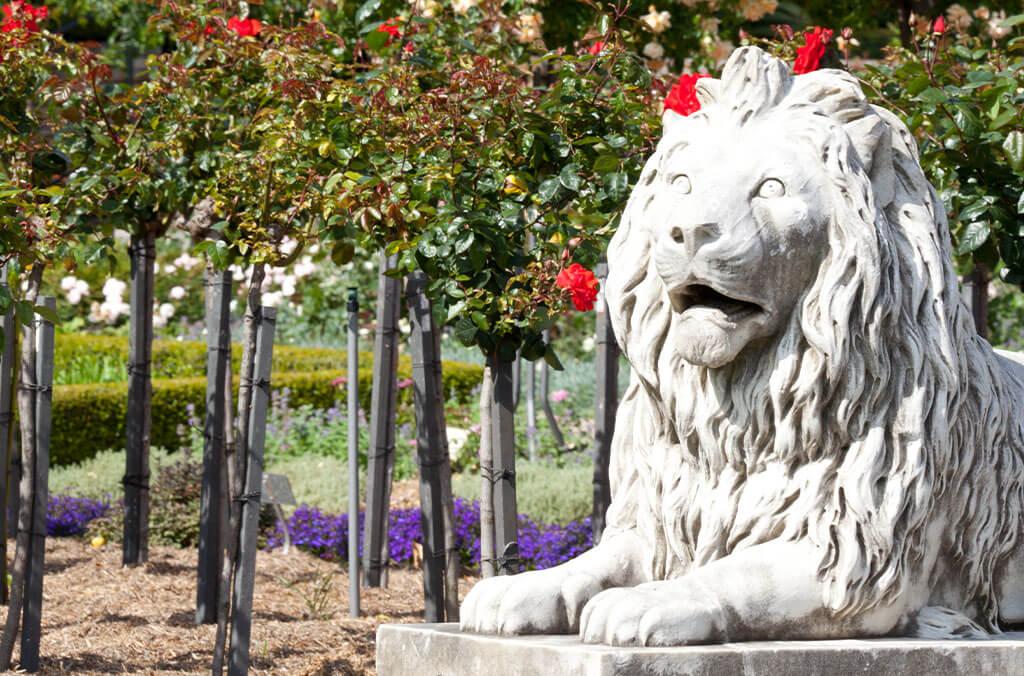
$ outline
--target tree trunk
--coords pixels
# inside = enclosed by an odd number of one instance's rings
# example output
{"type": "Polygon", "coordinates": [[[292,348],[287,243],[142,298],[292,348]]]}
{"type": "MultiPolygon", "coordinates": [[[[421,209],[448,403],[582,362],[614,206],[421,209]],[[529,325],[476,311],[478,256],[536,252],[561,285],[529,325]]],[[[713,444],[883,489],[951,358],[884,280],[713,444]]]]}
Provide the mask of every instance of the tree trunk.
{"type": "MultiPolygon", "coordinates": [[[[12,307],[2,318],[3,348],[0,354],[0,580],[7,580],[8,509],[3,507],[10,503],[12,459],[15,451],[14,398],[14,386],[15,362],[17,358],[14,312],[12,307]]],[[[0,603],[7,604],[9,591],[7,584],[3,582],[0,586],[0,603]]],[[[1,285],[6,289],[6,274],[1,285]]]]}
{"type": "MultiPolygon", "coordinates": [[[[34,322],[21,326],[21,338],[19,386],[17,395],[21,436],[22,471],[19,483],[19,502],[15,556],[11,570],[11,591],[7,614],[0,646],[0,671],[6,671],[10,669],[14,644],[18,631],[23,608],[25,581],[30,556],[30,536],[32,528],[32,509],[34,497],[34,472],[35,462],[37,373],[34,322]]],[[[30,274],[24,300],[35,305],[42,279],[43,266],[35,266],[30,274]]]]}
{"type": "Polygon", "coordinates": [[[485,364],[480,395],[480,437],[479,457],[481,476],[480,519],[481,517],[480,540],[480,556],[481,574],[484,579],[497,575],[496,563],[494,509],[493,505],[494,471],[492,437],[492,421],[491,410],[493,395],[493,379],[490,366],[485,364]]]}
{"type": "Polygon", "coordinates": [[[394,268],[397,263],[397,256],[388,257],[382,252],[380,256],[380,274],[378,278],[377,312],[370,423],[370,452],[368,458],[366,498],[366,515],[364,525],[364,584],[369,587],[386,586],[385,579],[389,552],[387,538],[391,481],[390,471],[394,455],[397,400],[398,334],[397,324],[399,320],[401,284],[400,280],[386,275],[386,271],[394,268]]]}
{"type": "Polygon", "coordinates": [[[976,263],[973,271],[964,278],[962,293],[972,315],[977,332],[982,337],[988,339],[989,335],[988,326],[988,307],[989,303],[988,292],[990,277],[987,267],[980,263],[976,263]]]}
{"type": "MultiPolygon", "coordinates": [[[[263,264],[254,264],[247,292],[246,308],[243,320],[242,351],[239,369],[238,412],[226,446],[226,460],[228,484],[228,521],[218,594],[217,630],[211,672],[216,675],[222,674],[227,646],[228,625],[233,591],[232,587],[238,551],[241,505],[239,501],[244,489],[245,473],[245,462],[248,452],[248,427],[255,361],[257,331],[261,309],[261,287],[265,272],[263,264]]],[[[226,397],[230,398],[232,373],[229,366],[225,377],[227,384],[226,397]]]]}
{"type": "Polygon", "coordinates": [[[513,406],[513,362],[502,360],[498,354],[491,354],[488,359],[494,383],[492,402],[492,449],[494,464],[492,478],[494,482],[495,538],[496,549],[499,553],[497,561],[499,574],[514,574],[519,572],[518,525],[515,479],[515,438],[513,406]]]}
{"type": "MultiPolygon", "coordinates": [[[[549,387],[550,368],[546,361],[541,363],[541,401],[544,414],[550,430],[560,453],[563,453],[567,451],[565,440],[557,420],[551,407],[549,387]]],[[[545,343],[549,342],[549,334],[545,330],[544,335],[545,343]]]]}
{"type": "Polygon", "coordinates": [[[128,367],[129,379],[126,430],[126,470],[124,478],[124,516],[123,565],[138,565],[148,559],[149,463],[152,388],[150,370],[152,360],[155,246],[156,234],[151,228],[133,236],[130,249],[131,269],[129,348],[128,367]]]}
{"type": "MultiPolygon", "coordinates": [[[[36,321],[36,365],[35,440],[34,465],[25,468],[26,474],[31,475],[34,487],[31,507],[32,511],[29,559],[28,569],[25,578],[25,594],[21,641],[20,667],[29,672],[39,671],[39,655],[41,632],[41,620],[47,515],[49,462],[52,413],[52,389],[54,370],[54,344],[55,332],[53,323],[41,317],[36,321]]],[[[53,313],[57,311],[54,297],[45,297],[40,303],[53,313]]]]}
{"type": "Polygon", "coordinates": [[[606,513],[611,501],[610,491],[609,470],[612,440],[614,433],[618,399],[618,350],[611,324],[604,291],[607,274],[607,263],[598,265],[597,274],[601,281],[601,292],[597,304],[595,348],[596,355],[595,422],[592,529],[595,545],[599,541],[605,525],[606,513]]]}
{"type": "Polygon", "coordinates": [[[274,308],[262,307],[259,316],[254,375],[258,378],[251,385],[251,409],[248,417],[249,425],[244,492],[238,499],[241,509],[237,560],[232,588],[231,615],[231,634],[229,672],[230,676],[243,676],[248,673],[256,558],[258,545],[258,523],[261,504],[262,470],[267,417],[270,400],[272,353],[276,315],[274,308]]]}
{"type": "Polygon", "coordinates": [[[537,387],[536,376],[537,364],[533,362],[527,362],[526,385],[526,431],[528,447],[528,456],[531,462],[536,462],[538,458],[539,447],[537,435],[538,431],[536,405],[537,387]]]}

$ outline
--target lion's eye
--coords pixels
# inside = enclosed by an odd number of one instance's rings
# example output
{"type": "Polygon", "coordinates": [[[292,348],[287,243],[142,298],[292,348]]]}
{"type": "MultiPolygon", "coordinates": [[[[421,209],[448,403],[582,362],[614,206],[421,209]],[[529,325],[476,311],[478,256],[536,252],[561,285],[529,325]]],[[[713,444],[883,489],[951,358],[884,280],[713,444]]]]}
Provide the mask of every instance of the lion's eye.
{"type": "Polygon", "coordinates": [[[781,181],[773,178],[769,178],[762,182],[758,190],[757,196],[764,198],[774,198],[783,196],[785,193],[785,187],[781,181]]]}
{"type": "Polygon", "coordinates": [[[678,193],[687,194],[691,192],[691,183],[689,177],[683,174],[678,174],[670,179],[670,184],[678,193]]]}

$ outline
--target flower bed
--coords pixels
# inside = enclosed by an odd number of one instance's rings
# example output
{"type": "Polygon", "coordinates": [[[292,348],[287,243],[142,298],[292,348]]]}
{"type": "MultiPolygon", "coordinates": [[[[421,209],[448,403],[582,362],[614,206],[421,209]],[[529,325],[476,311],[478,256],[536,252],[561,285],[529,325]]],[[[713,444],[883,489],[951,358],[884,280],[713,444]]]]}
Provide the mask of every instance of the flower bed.
{"type": "Polygon", "coordinates": [[[110,507],[110,500],[103,500],[75,497],[68,495],[50,495],[48,501],[46,525],[46,532],[48,536],[73,536],[85,534],[88,525],[91,521],[106,515],[110,507]]]}
{"type": "MultiPolygon", "coordinates": [[[[519,515],[519,545],[523,568],[527,570],[549,568],[575,557],[593,546],[590,517],[573,521],[565,525],[537,523],[526,515],[519,515]]],[[[328,514],[315,507],[301,505],[287,521],[293,545],[327,560],[348,560],[348,514],[328,514]]],[[[417,508],[391,510],[389,522],[389,556],[392,562],[400,564],[412,562],[413,554],[413,543],[422,543],[421,511],[417,508]]],[[[453,511],[456,539],[463,564],[474,568],[478,566],[480,554],[479,531],[480,516],[478,502],[455,498],[453,511]]],[[[273,548],[283,545],[283,534],[278,523],[275,531],[268,539],[268,547],[273,548]]],[[[364,515],[361,511],[359,518],[361,535],[364,515]]],[[[360,554],[362,554],[362,537],[360,537],[360,554]]]]}

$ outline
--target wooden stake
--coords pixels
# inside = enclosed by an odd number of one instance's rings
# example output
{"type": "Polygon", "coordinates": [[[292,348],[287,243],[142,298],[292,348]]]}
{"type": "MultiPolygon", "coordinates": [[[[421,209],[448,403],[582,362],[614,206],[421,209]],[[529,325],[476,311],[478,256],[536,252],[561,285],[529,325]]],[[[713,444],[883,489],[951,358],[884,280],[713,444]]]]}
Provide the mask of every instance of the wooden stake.
{"type": "Polygon", "coordinates": [[[435,328],[432,315],[432,304],[425,294],[426,276],[420,271],[408,276],[406,289],[412,329],[410,341],[414,387],[414,402],[417,425],[417,456],[420,469],[420,495],[424,545],[423,560],[425,615],[425,622],[443,622],[445,617],[444,585],[445,543],[444,491],[442,487],[443,465],[449,463],[446,442],[437,403],[440,399],[441,385],[436,375],[435,328]]]}
{"type": "Polygon", "coordinates": [[[378,285],[377,314],[370,419],[370,450],[368,460],[366,498],[366,515],[364,523],[364,551],[363,556],[364,584],[369,587],[386,586],[385,575],[388,564],[388,545],[387,538],[391,477],[394,455],[397,400],[397,373],[399,350],[398,322],[400,310],[401,281],[384,273],[397,265],[397,256],[388,257],[382,252],[380,256],[380,270],[378,285]]]}
{"type": "MultiPolygon", "coordinates": [[[[541,398],[542,408],[551,433],[560,452],[565,453],[567,449],[563,434],[551,407],[549,388],[550,376],[550,368],[546,361],[541,363],[541,398]]],[[[548,331],[544,331],[544,340],[547,344],[550,339],[548,331]]]]}
{"type": "Polygon", "coordinates": [[[516,501],[515,476],[515,439],[513,403],[513,361],[504,361],[496,354],[491,354],[488,359],[494,381],[492,404],[492,447],[494,459],[492,478],[494,485],[495,535],[499,574],[514,574],[519,572],[519,556],[517,526],[518,517],[516,501]]]}
{"type": "Polygon", "coordinates": [[[347,305],[348,319],[347,409],[348,417],[348,459],[349,481],[348,541],[349,587],[349,616],[355,618],[360,617],[359,558],[358,548],[359,534],[359,473],[358,414],[359,408],[358,385],[358,336],[359,328],[358,315],[359,307],[357,289],[349,288],[347,305]]]}
{"type": "Polygon", "coordinates": [[[537,363],[526,361],[526,371],[526,430],[528,449],[528,456],[531,462],[536,462],[538,458],[539,445],[537,435],[538,430],[537,425],[536,404],[537,388],[536,375],[537,363]]]}
{"type": "Polygon", "coordinates": [[[197,593],[195,623],[200,624],[216,623],[224,527],[225,515],[222,511],[224,481],[222,477],[225,449],[226,372],[230,355],[230,309],[232,276],[230,271],[218,271],[208,262],[206,273],[207,380],[204,434],[203,468],[197,572],[197,593]]]}
{"type": "MultiPolygon", "coordinates": [[[[52,391],[54,368],[54,324],[39,316],[36,332],[36,384],[37,390],[35,414],[36,418],[35,428],[36,440],[33,466],[25,468],[27,474],[31,475],[35,484],[33,492],[29,563],[26,579],[24,614],[22,626],[20,664],[21,668],[29,672],[39,671],[39,656],[47,514],[49,464],[52,414],[52,391]]],[[[43,297],[40,304],[52,312],[56,312],[56,299],[52,297],[43,297]]]]}
{"type": "Polygon", "coordinates": [[[610,320],[604,290],[608,264],[602,263],[597,266],[596,273],[601,282],[600,287],[601,291],[597,303],[595,347],[596,356],[595,419],[595,437],[594,454],[592,530],[595,544],[599,541],[605,525],[606,513],[611,501],[609,477],[609,466],[618,400],[618,350],[610,320]]]}
{"type": "Polygon", "coordinates": [[[276,309],[263,306],[259,315],[255,357],[255,380],[252,384],[249,418],[248,451],[244,486],[246,491],[238,498],[241,504],[241,527],[238,548],[238,563],[235,573],[232,594],[229,675],[242,676],[248,672],[249,662],[253,597],[263,465],[263,455],[266,431],[266,422],[270,399],[270,382],[276,309]]]}
{"type": "Polygon", "coordinates": [[[126,426],[126,471],[123,479],[125,500],[124,508],[123,565],[138,565],[148,559],[149,463],[152,387],[150,369],[152,359],[155,245],[155,233],[148,230],[133,237],[130,248],[131,270],[129,343],[129,381],[126,426]]]}
{"type": "MultiPolygon", "coordinates": [[[[14,381],[17,338],[16,334],[13,307],[0,318],[3,334],[3,348],[0,352],[0,580],[7,580],[7,560],[8,510],[4,507],[10,503],[9,492],[12,486],[11,472],[15,435],[13,403],[13,385],[14,381]]],[[[0,583],[0,603],[8,603],[8,585],[0,583]]],[[[0,286],[7,287],[5,274],[0,286]]]]}

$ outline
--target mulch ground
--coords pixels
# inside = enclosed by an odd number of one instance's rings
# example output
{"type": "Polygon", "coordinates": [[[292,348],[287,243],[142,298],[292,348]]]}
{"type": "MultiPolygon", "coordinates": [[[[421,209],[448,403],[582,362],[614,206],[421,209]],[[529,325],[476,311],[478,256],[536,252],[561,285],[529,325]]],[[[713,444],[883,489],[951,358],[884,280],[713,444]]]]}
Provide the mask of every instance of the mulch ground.
{"type": "MultiPolygon", "coordinates": [[[[131,568],[122,568],[120,546],[111,543],[98,550],[78,538],[51,538],[47,540],[41,644],[42,673],[110,674],[209,673],[216,628],[194,625],[196,551],[162,547],[152,547],[147,565],[131,568]]],[[[251,650],[251,673],[284,674],[374,674],[374,637],[378,624],[420,622],[423,610],[422,577],[419,570],[392,570],[388,589],[362,589],[362,618],[348,618],[348,575],[336,565],[294,550],[286,556],[279,551],[258,554],[251,650]]],[[[465,579],[460,594],[462,598],[474,580],[465,579]]]]}

